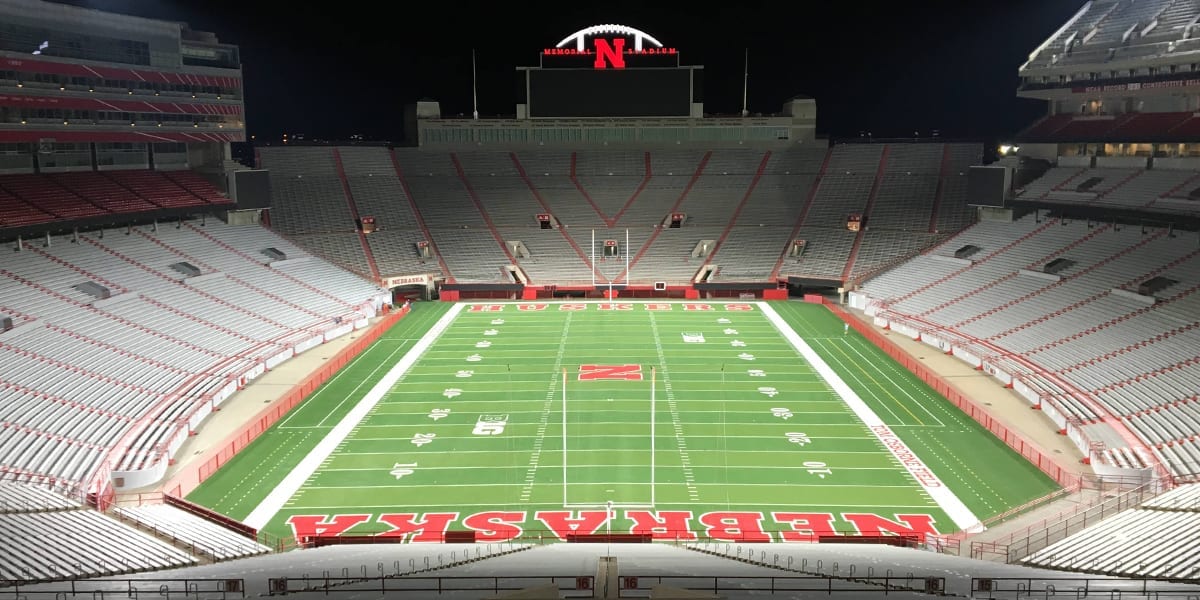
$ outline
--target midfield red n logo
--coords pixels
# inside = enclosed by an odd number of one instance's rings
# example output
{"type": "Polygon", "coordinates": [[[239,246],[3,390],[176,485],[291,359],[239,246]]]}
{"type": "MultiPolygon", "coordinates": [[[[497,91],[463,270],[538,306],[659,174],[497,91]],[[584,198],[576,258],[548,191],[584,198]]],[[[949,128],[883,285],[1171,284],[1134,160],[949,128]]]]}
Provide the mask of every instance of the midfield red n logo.
{"type": "Polygon", "coordinates": [[[641,365],[636,364],[614,365],[600,365],[586,364],[580,365],[578,379],[582,381],[607,380],[620,380],[639,381],[643,380],[641,365]]]}

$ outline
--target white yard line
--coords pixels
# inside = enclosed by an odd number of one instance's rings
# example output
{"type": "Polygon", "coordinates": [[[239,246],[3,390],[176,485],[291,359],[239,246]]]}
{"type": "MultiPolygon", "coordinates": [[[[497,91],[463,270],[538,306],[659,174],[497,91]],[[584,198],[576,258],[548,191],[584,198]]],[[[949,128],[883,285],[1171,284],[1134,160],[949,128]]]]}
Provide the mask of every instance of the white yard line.
{"type": "Polygon", "coordinates": [[[572,317],[572,313],[568,313],[560,332],[560,339],[547,392],[543,402],[534,448],[530,456],[530,461],[526,472],[525,485],[522,490],[520,499],[523,503],[529,500],[540,461],[552,407],[556,399],[559,381],[559,372],[562,367],[572,317]]]}
{"type": "MultiPolygon", "coordinates": [[[[666,363],[666,359],[654,314],[650,311],[649,316],[652,332],[655,342],[657,354],[664,382],[664,389],[666,393],[678,454],[679,452],[684,482],[691,502],[699,502],[699,491],[695,479],[693,471],[676,399],[673,390],[669,371],[666,363]]],[[[651,436],[657,435],[655,431],[651,431],[651,436]]]]}
{"type": "Polygon", "coordinates": [[[261,530],[303,485],[378,403],[389,389],[403,376],[464,308],[465,304],[456,304],[431,327],[428,331],[346,415],[330,432],[263,500],[244,521],[247,525],[261,530]]]}
{"type": "Polygon", "coordinates": [[[983,526],[980,520],[904,443],[839,376],[782,318],[770,305],[760,301],[757,305],[764,315],[829,384],[859,418],[905,468],[915,480],[946,513],[960,530],[981,531],[983,526]]]}

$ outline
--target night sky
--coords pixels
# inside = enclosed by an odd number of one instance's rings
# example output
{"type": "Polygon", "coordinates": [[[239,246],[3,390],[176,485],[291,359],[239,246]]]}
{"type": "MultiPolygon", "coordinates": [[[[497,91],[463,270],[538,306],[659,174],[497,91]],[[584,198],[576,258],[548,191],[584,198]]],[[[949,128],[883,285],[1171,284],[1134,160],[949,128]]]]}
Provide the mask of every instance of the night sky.
{"type": "Polygon", "coordinates": [[[379,140],[399,140],[403,134],[403,106],[423,97],[440,101],[443,115],[471,114],[471,49],[476,48],[479,110],[483,117],[513,114],[517,66],[536,65],[538,52],[583,27],[604,22],[634,26],[679,49],[683,63],[703,65],[705,112],[733,115],[741,111],[744,50],[749,49],[749,111],[775,113],[788,98],[803,94],[817,99],[818,135],[844,139],[868,131],[875,137],[927,136],[936,129],[945,138],[998,142],[1035,120],[1044,110],[1040,103],[1016,99],[1017,70],[1031,51],[1082,7],[1083,0],[977,0],[732,2],[728,10],[698,10],[694,4],[582,0],[556,3],[482,2],[287,2],[257,0],[63,0],[69,4],[152,18],[183,21],[241,47],[249,133],[261,140],[278,140],[282,133],[302,133],[311,138],[348,139],[352,133],[379,140]]]}

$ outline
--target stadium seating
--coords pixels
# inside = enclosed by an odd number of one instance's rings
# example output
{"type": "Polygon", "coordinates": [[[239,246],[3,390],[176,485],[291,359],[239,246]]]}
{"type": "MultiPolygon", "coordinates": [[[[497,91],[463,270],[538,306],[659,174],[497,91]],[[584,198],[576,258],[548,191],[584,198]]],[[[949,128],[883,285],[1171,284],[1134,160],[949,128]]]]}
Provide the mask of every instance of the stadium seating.
{"type": "Polygon", "coordinates": [[[1173,580],[1194,580],[1200,573],[1197,559],[1200,555],[1200,538],[1185,533],[1200,527],[1200,483],[1181,486],[1148,501],[1140,507],[1126,511],[1049,546],[1023,560],[1026,565],[1110,576],[1140,577],[1173,580]],[[1164,540],[1173,540],[1165,545],[1164,540]]]}
{"type": "Polygon", "coordinates": [[[42,488],[9,482],[0,482],[0,540],[0,586],[15,581],[41,581],[117,575],[187,566],[198,563],[197,559],[149,535],[125,526],[116,520],[42,488]]]}
{"type": "Polygon", "coordinates": [[[356,273],[370,274],[372,260],[382,276],[430,274],[464,282],[512,282],[506,266],[517,265],[533,284],[575,284],[616,280],[620,282],[690,281],[705,264],[716,267],[710,281],[765,281],[788,275],[835,279],[864,276],[896,262],[897,256],[907,256],[972,223],[975,217],[966,203],[966,169],[981,160],[981,148],[968,144],[892,144],[883,172],[879,171],[884,144],[842,144],[828,152],[822,148],[798,148],[776,152],[752,149],[682,150],[497,151],[443,152],[373,147],[263,148],[259,158],[273,173],[275,205],[271,213],[272,227],[297,243],[356,273]],[[357,212],[375,217],[377,230],[358,243],[348,196],[338,187],[336,149],[357,212]],[[878,175],[880,180],[875,219],[860,237],[846,230],[847,215],[864,210],[878,175]],[[591,257],[593,230],[597,241],[617,239],[622,250],[617,260],[591,257]],[[792,239],[808,239],[810,252],[798,259],[784,259],[792,239]],[[541,231],[535,216],[550,213],[559,227],[541,231]],[[686,215],[679,229],[666,228],[672,212],[686,215]],[[431,241],[436,255],[421,257],[416,244],[431,241]],[[513,254],[514,242],[522,242],[529,256],[513,254]],[[695,250],[704,240],[713,242],[699,253],[695,250]],[[626,253],[632,269],[625,273],[626,253]]]}
{"type": "Polygon", "coordinates": [[[124,521],[133,523],[140,528],[159,536],[169,537],[176,544],[187,548],[192,554],[216,561],[230,560],[269,553],[272,549],[238,533],[229,530],[184,510],[167,504],[146,504],[138,506],[113,508],[113,515],[124,521]]]}
{"type": "Polygon", "coordinates": [[[0,462],[13,471],[52,478],[63,487],[87,482],[103,465],[126,472],[161,468],[184,434],[243,382],[313,342],[373,316],[385,294],[379,288],[304,252],[290,242],[258,226],[230,226],[211,220],[164,227],[135,227],[124,230],[81,234],[75,244],[70,237],[53,238],[50,245],[27,243],[0,266],[0,311],[15,316],[13,329],[0,334],[0,404],[5,426],[0,432],[0,462]],[[273,262],[263,252],[272,247],[287,259],[273,262]],[[115,463],[105,463],[114,451],[115,463]]]}
{"type": "Polygon", "coordinates": [[[139,171],[79,172],[43,175],[28,174],[0,175],[0,228],[51,223],[57,220],[119,215],[168,208],[199,208],[232,204],[212,184],[196,173],[188,171],[167,172],[139,171]]]}
{"type": "Polygon", "coordinates": [[[1068,416],[1079,419],[1093,439],[1110,448],[1130,448],[1132,441],[1119,433],[1126,426],[1180,478],[1200,475],[1200,449],[1194,440],[1200,424],[1193,400],[1197,364],[1194,315],[1200,312],[1200,297],[1193,293],[1200,284],[1200,253],[1194,233],[1172,233],[1165,229],[1040,217],[1032,213],[1012,223],[981,222],[939,246],[865,283],[861,291],[876,302],[876,314],[897,323],[907,323],[932,336],[953,337],[1016,374],[1041,381],[1068,416]],[[1175,282],[1150,293],[1138,288],[1154,276],[1175,282]],[[971,245],[979,250],[968,258],[956,258],[955,253],[971,245]],[[1107,413],[1116,416],[1118,423],[1099,422],[1107,413]],[[1061,269],[1048,268],[1055,260],[1061,269]]]}
{"type": "Polygon", "coordinates": [[[1178,42],[1190,40],[1179,31],[1190,23],[1196,8],[1189,3],[1170,0],[1150,0],[1142,2],[1125,2],[1118,0],[1096,0],[1086,4],[1078,16],[1035,52],[1027,66],[1072,65],[1101,64],[1115,60],[1151,56],[1160,56],[1194,49],[1192,44],[1178,42]]]}
{"type": "Polygon", "coordinates": [[[1040,178],[1031,182],[1019,191],[1018,198],[1066,205],[1107,207],[1154,212],[1194,215],[1200,212],[1191,200],[1178,201],[1200,185],[1200,172],[1194,170],[1094,168],[1052,167],[1040,178]]]}

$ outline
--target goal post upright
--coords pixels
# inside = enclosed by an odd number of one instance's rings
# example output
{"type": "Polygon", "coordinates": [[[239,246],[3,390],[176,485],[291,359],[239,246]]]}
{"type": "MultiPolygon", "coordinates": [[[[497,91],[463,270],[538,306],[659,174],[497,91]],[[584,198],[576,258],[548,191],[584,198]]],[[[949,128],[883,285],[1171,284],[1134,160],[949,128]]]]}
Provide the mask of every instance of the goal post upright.
{"type": "Polygon", "coordinates": [[[568,503],[567,489],[568,485],[567,474],[568,470],[567,465],[567,397],[566,393],[567,383],[567,370],[564,366],[562,370],[562,462],[563,496],[563,503],[565,507],[568,503]]]}
{"type": "Polygon", "coordinates": [[[650,502],[652,508],[656,505],[655,491],[656,449],[656,367],[651,367],[651,379],[652,383],[650,393],[650,498],[650,502]]]}

